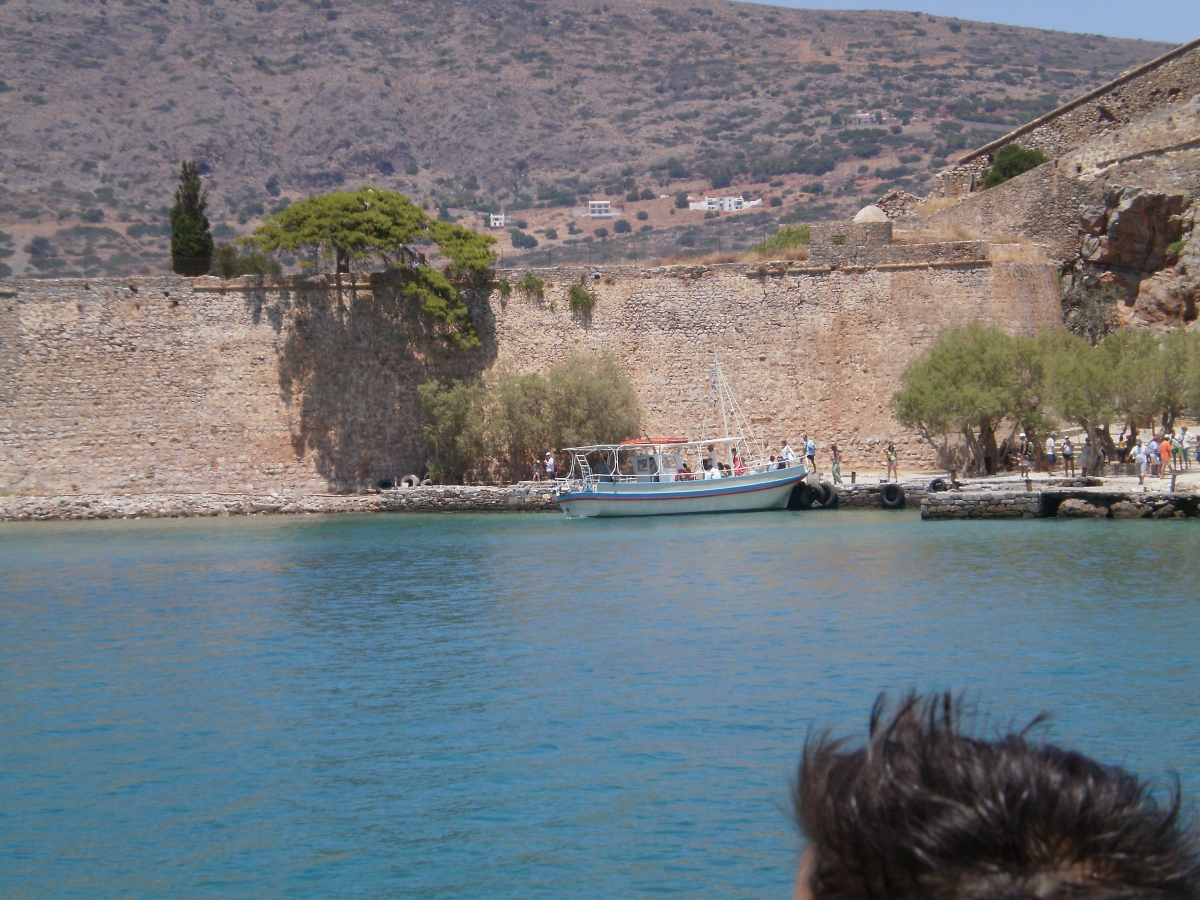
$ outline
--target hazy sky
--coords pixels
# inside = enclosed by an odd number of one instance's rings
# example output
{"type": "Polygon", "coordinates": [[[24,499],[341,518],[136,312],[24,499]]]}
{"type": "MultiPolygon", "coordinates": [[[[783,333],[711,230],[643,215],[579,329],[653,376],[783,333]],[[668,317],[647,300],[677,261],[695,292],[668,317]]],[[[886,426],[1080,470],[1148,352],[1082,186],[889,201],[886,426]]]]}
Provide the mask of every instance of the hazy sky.
{"type": "Polygon", "coordinates": [[[1160,0],[1156,2],[1132,2],[1125,0],[1008,0],[1003,2],[975,0],[902,0],[864,0],[845,2],[838,0],[758,0],[772,5],[816,9],[881,9],[925,12],[934,15],[1047,29],[1162,41],[1179,44],[1200,37],[1200,0],[1160,0]]]}

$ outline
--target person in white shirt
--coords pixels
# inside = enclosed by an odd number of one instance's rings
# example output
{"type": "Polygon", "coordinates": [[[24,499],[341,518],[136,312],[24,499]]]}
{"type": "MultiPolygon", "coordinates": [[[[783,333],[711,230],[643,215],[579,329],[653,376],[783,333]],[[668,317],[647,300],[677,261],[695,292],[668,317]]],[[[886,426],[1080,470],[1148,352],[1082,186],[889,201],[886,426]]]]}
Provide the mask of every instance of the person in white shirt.
{"type": "Polygon", "coordinates": [[[1144,479],[1146,475],[1148,459],[1147,449],[1139,438],[1133,451],[1133,458],[1137,469],[1139,485],[1144,485],[1144,479]]]}
{"type": "Polygon", "coordinates": [[[1057,432],[1052,432],[1046,443],[1046,449],[1048,472],[1053,475],[1056,462],[1056,442],[1057,432]]]}
{"type": "Polygon", "coordinates": [[[547,451],[545,459],[545,464],[546,480],[553,481],[555,477],[556,462],[552,452],[547,451]]]}
{"type": "Polygon", "coordinates": [[[713,480],[720,479],[722,476],[717,465],[715,465],[709,460],[705,460],[706,471],[704,476],[705,480],[713,480]]]}
{"type": "Polygon", "coordinates": [[[784,466],[785,467],[792,465],[797,459],[797,455],[791,447],[789,441],[785,440],[782,449],[782,458],[784,466]]]}
{"type": "Polygon", "coordinates": [[[1190,470],[1193,456],[1194,440],[1193,436],[1189,433],[1187,428],[1183,426],[1181,437],[1183,447],[1184,461],[1185,469],[1190,470]]]}

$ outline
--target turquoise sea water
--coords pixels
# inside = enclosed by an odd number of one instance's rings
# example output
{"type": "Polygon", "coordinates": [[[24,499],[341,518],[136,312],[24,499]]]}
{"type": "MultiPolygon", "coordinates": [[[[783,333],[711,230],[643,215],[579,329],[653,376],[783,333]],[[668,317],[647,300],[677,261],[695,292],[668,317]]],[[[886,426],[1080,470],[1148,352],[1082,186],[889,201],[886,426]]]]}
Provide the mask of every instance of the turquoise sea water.
{"type": "Polygon", "coordinates": [[[788,898],[798,841],[787,815],[789,782],[808,729],[832,725],[861,735],[877,690],[964,688],[999,725],[1052,710],[1051,738],[1155,776],[1177,769],[1188,792],[1200,791],[1200,593],[1196,581],[1200,531],[1195,522],[921,522],[913,515],[846,511],[596,522],[546,515],[263,518],[0,526],[0,896],[27,897],[788,898]]]}

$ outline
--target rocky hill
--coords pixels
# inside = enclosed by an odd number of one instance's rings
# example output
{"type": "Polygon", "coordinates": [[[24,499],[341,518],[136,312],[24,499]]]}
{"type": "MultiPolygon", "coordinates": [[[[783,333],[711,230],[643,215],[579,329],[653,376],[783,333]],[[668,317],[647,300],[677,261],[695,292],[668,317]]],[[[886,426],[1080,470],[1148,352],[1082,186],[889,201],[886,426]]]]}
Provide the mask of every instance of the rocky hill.
{"type": "Polygon", "coordinates": [[[262,215],[313,192],[368,182],[403,191],[470,224],[478,211],[508,210],[554,262],[594,254],[635,255],[741,246],[780,222],[840,217],[894,185],[918,192],[947,160],[1164,51],[1167,45],[981,24],[911,13],[803,11],[715,0],[610,0],[585,5],[559,0],[493,0],[485,4],[443,0],[0,0],[0,274],[49,275],[162,271],[166,263],[165,214],[180,159],[195,157],[207,176],[217,237],[247,233],[262,215]],[[764,196],[762,212],[716,217],[675,208],[675,194],[712,191],[764,196]],[[633,233],[614,241],[572,216],[571,207],[597,195],[625,203],[633,233]]]}

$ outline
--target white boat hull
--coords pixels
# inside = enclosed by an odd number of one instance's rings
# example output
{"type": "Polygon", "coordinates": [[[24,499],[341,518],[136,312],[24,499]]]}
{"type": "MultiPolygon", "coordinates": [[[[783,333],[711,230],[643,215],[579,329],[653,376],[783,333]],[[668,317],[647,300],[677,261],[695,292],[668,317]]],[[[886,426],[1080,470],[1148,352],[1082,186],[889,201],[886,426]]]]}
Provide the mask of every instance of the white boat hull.
{"type": "Polygon", "coordinates": [[[620,517],[756,511],[785,508],[793,488],[808,474],[804,466],[796,466],[786,469],[720,479],[682,482],[596,483],[558,495],[559,505],[568,517],[620,517]]]}

